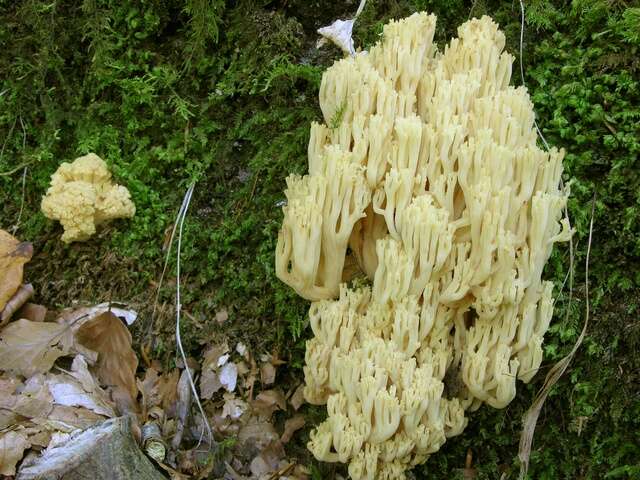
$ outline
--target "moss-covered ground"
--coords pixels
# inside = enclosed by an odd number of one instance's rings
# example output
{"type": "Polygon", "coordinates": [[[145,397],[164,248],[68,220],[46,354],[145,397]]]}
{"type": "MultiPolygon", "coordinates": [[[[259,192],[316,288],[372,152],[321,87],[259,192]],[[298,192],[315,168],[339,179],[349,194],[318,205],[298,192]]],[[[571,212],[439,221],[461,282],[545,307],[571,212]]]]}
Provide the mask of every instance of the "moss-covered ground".
{"type": "MultiPolygon", "coordinates": [[[[34,243],[36,254],[26,273],[38,292],[37,300],[56,308],[78,302],[129,301],[142,313],[136,334],[138,347],[149,340],[145,333],[172,223],[189,182],[197,181],[183,239],[184,344],[192,356],[221,335],[244,340],[256,351],[276,351],[289,363],[278,371],[278,382],[293,383],[302,377],[306,304],[275,278],[273,262],[285,176],[291,172],[304,173],[309,121],[320,118],[316,95],[323,70],[341,54],[334,48],[317,51],[315,29],[354,11],[357,3],[312,0],[250,1],[194,0],[0,0],[0,227],[11,230],[18,222],[17,236],[34,243]],[[39,213],[39,202],[57,165],[91,151],[106,159],[118,181],[128,187],[138,208],[134,220],[114,222],[85,244],[63,245],[59,240],[61,228],[39,213]],[[230,319],[219,325],[214,316],[224,308],[230,319]]],[[[479,479],[516,478],[521,418],[543,380],[547,369],[572,348],[584,321],[585,259],[591,199],[596,196],[590,275],[591,323],[584,343],[565,376],[553,390],[541,414],[531,459],[531,479],[640,478],[640,215],[640,5],[632,0],[528,0],[524,44],[525,79],[535,104],[539,126],[549,143],[566,149],[565,180],[571,182],[570,216],[576,229],[574,298],[568,313],[567,288],[558,299],[554,323],[546,338],[543,371],[529,386],[520,385],[517,399],[503,411],[484,408],[472,415],[468,429],[415,471],[416,479],[456,478],[470,448],[479,479]]],[[[437,40],[441,46],[469,16],[492,15],[507,34],[507,48],[518,57],[520,28],[520,2],[440,0],[370,0],[355,30],[356,44],[365,47],[376,41],[384,21],[423,9],[438,15],[437,40]]],[[[171,273],[161,293],[160,315],[153,330],[152,354],[170,363],[174,349],[172,317],[174,277],[171,273]]],[[[560,286],[569,266],[568,248],[557,249],[545,273],[560,286]]],[[[333,470],[306,459],[316,478],[331,478],[333,470]]],[[[303,457],[304,433],[290,450],[303,457]]],[[[311,419],[322,415],[321,409],[306,411],[311,419]]],[[[521,83],[516,63],[513,83],[521,83]]]]}

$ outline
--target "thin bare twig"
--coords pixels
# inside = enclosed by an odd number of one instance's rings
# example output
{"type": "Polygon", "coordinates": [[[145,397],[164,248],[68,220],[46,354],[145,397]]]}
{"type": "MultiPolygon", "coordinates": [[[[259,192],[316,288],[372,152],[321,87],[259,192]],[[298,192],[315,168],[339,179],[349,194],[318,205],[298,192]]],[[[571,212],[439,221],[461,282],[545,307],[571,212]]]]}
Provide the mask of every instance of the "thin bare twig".
{"type": "Polygon", "coordinates": [[[3,176],[9,176],[22,169],[28,166],[32,163],[33,163],[33,160],[29,160],[31,161],[24,162],[16,167],[8,171],[4,172],[0,172],[0,177],[3,176]]]}
{"type": "Polygon", "coordinates": [[[214,438],[212,430],[203,408],[199,399],[199,395],[194,383],[181,340],[180,324],[181,316],[181,289],[180,285],[181,261],[181,250],[184,221],[189,207],[195,186],[193,182],[189,187],[185,195],[182,208],[181,209],[182,215],[179,219],[179,225],[177,246],[176,259],[176,341],[178,350],[182,359],[195,402],[203,419],[208,437],[208,444],[213,451],[217,450],[217,444],[214,438]]]}

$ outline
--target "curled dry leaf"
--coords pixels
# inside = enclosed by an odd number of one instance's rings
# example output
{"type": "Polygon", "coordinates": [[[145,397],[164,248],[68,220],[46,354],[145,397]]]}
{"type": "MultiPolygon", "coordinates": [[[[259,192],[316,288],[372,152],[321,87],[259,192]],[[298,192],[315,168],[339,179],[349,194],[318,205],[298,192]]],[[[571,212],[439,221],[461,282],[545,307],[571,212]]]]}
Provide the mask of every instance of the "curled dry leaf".
{"type": "Polygon", "coordinates": [[[267,476],[266,478],[272,477],[281,478],[281,476],[276,473],[280,473],[281,469],[285,471],[290,464],[284,460],[285,454],[282,444],[279,440],[273,440],[264,448],[260,452],[252,461],[250,465],[250,469],[254,477],[263,478],[266,474],[275,473],[276,475],[267,476]]]}
{"type": "Polygon", "coordinates": [[[0,229],[0,312],[2,312],[6,304],[13,296],[21,285],[23,276],[23,267],[31,258],[33,254],[33,246],[27,242],[21,242],[5,231],[0,229]]]}
{"type": "Polygon", "coordinates": [[[119,318],[111,312],[107,311],[83,323],[76,333],[76,338],[80,344],[98,353],[98,359],[96,367],[96,374],[103,385],[110,387],[115,401],[121,411],[132,412],[137,410],[136,398],[138,393],[135,375],[138,364],[138,359],[131,346],[132,337],[129,331],[119,318]]]}
{"type": "Polygon", "coordinates": [[[160,405],[167,415],[168,416],[173,416],[175,412],[178,392],[177,391],[180,375],[179,370],[175,369],[170,372],[162,375],[159,380],[158,389],[160,400],[160,405]]]}
{"type": "Polygon", "coordinates": [[[227,321],[229,316],[228,317],[228,313],[226,309],[222,309],[216,313],[216,321],[220,324],[221,324],[227,321]]]}
{"type": "Polygon", "coordinates": [[[23,319],[8,324],[0,333],[0,364],[3,370],[19,374],[29,378],[34,374],[47,372],[58,358],[69,353],[74,343],[72,332],[68,326],[49,322],[34,322],[23,319]]]}
{"type": "Polygon", "coordinates": [[[252,403],[252,406],[255,413],[264,418],[270,418],[275,411],[279,409],[284,410],[286,409],[286,400],[282,392],[278,390],[267,390],[261,392],[252,403]]]}
{"type": "Polygon", "coordinates": [[[47,384],[54,401],[58,405],[84,407],[98,414],[111,418],[116,416],[112,405],[107,395],[96,382],[89,372],[86,362],[82,356],[77,356],[72,365],[72,370],[71,374],[52,375],[47,379],[47,384]]]}
{"type": "Polygon", "coordinates": [[[175,456],[180,446],[188,419],[192,398],[192,393],[189,378],[189,373],[186,369],[182,371],[177,387],[177,399],[176,414],[177,418],[176,427],[176,431],[171,442],[172,451],[170,451],[167,459],[169,464],[174,464],[175,460],[175,456]]]}
{"type": "Polygon", "coordinates": [[[36,322],[41,322],[45,321],[46,315],[48,310],[45,306],[37,304],[31,303],[25,303],[16,313],[16,318],[21,318],[36,322]]]}
{"type": "Polygon", "coordinates": [[[15,293],[9,300],[0,314],[0,325],[3,325],[8,322],[15,312],[19,310],[34,294],[34,287],[30,284],[22,284],[15,293]]]}
{"type": "Polygon", "coordinates": [[[50,412],[45,417],[35,417],[31,419],[32,423],[54,430],[69,433],[79,429],[84,430],[91,426],[104,421],[104,417],[84,408],[64,406],[65,405],[54,405],[50,412]]]}
{"type": "Polygon", "coordinates": [[[275,430],[274,426],[268,421],[266,421],[257,417],[251,417],[240,429],[238,433],[238,441],[242,449],[246,451],[260,451],[267,447],[272,441],[279,441],[279,436],[275,430]]]}
{"type": "Polygon", "coordinates": [[[206,350],[204,354],[204,358],[202,364],[202,371],[206,368],[214,368],[219,365],[219,359],[229,351],[229,346],[225,343],[218,345],[214,345],[210,347],[206,350]]]}
{"type": "Polygon", "coordinates": [[[128,305],[117,302],[106,302],[91,307],[73,308],[66,309],[62,312],[58,321],[60,323],[65,323],[72,326],[75,331],[79,329],[84,323],[93,319],[106,312],[110,312],[130,325],[137,319],[137,313],[133,310],[125,308],[128,305]]]}
{"type": "Polygon", "coordinates": [[[262,363],[260,370],[261,378],[261,383],[264,385],[270,385],[275,382],[276,372],[276,368],[270,362],[262,363]]]}
{"type": "Polygon", "coordinates": [[[289,443],[288,442],[296,431],[300,429],[305,425],[305,421],[304,416],[300,414],[296,414],[292,418],[286,419],[284,427],[284,431],[280,439],[283,444],[289,443]]]}
{"type": "Polygon", "coordinates": [[[297,411],[304,402],[305,404],[304,393],[304,384],[300,384],[296,389],[293,394],[290,398],[289,401],[293,408],[297,411]]]}
{"type": "Polygon", "coordinates": [[[226,418],[237,419],[241,417],[244,412],[248,409],[248,404],[243,400],[238,398],[234,395],[230,393],[225,393],[223,396],[225,402],[223,406],[222,415],[221,413],[222,418],[226,418]]]}
{"type": "Polygon", "coordinates": [[[202,372],[200,379],[200,398],[205,399],[211,399],[214,394],[222,388],[222,383],[221,383],[217,372],[208,368],[202,372]]]}
{"type": "Polygon", "coordinates": [[[29,378],[24,385],[15,395],[15,403],[13,409],[14,412],[28,419],[41,418],[45,418],[50,414],[54,407],[53,400],[46,384],[46,377],[40,373],[29,378]]]}
{"type": "Polygon", "coordinates": [[[141,408],[142,408],[143,420],[146,421],[148,412],[155,406],[159,405],[160,401],[159,388],[159,378],[158,371],[152,367],[146,368],[144,379],[136,379],[136,383],[139,391],[142,397],[140,404],[141,408]]]}
{"type": "Polygon", "coordinates": [[[31,445],[27,438],[27,435],[20,431],[13,431],[11,430],[4,433],[0,433],[0,476],[13,476],[16,472],[15,468],[18,461],[22,459],[25,449],[29,448],[31,445]]]}

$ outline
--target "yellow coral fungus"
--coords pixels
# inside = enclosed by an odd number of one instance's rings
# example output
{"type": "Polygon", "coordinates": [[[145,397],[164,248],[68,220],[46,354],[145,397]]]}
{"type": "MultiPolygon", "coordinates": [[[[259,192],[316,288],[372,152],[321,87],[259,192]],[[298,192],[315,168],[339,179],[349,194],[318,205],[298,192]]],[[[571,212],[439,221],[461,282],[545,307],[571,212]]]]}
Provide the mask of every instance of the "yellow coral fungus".
{"type": "Polygon", "coordinates": [[[513,57],[504,51],[504,35],[489,17],[467,21],[441,54],[432,45],[436,17],[422,12],[385,26],[383,40],[369,52],[340,60],[325,72],[320,89],[320,104],[326,125],[312,124],[309,148],[309,176],[289,178],[284,219],[276,254],[278,277],[313,302],[309,314],[314,338],[307,343],[304,393],[310,403],[327,403],[328,418],[312,434],[308,447],[319,460],[348,463],[351,479],[404,479],[404,472],[438,450],[448,438],[460,434],[467,424],[465,413],[485,404],[503,409],[516,395],[516,380],[530,381],[541,364],[543,338],[553,314],[552,284],[540,278],[555,242],[566,241],[572,233],[560,216],[568,195],[559,187],[564,151],[542,151],[537,147],[532,105],[525,88],[509,86],[513,57]],[[372,283],[349,288],[340,282],[349,252],[372,283]]]}
{"type": "Polygon", "coordinates": [[[65,230],[61,238],[66,243],[86,240],[95,233],[97,225],[116,218],[129,218],[135,214],[135,207],[126,188],[112,183],[110,173],[105,162],[95,154],[91,153],[76,159],[73,163],[63,163],[51,177],[51,184],[41,204],[42,212],[49,218],[59,220],[65,230]]]}

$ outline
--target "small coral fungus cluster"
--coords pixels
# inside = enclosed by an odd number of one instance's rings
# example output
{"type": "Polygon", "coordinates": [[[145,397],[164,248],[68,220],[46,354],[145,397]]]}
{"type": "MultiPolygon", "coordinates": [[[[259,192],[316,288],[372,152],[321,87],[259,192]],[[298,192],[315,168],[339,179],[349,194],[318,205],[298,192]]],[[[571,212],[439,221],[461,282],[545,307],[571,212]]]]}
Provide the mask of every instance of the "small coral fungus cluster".
{"type": "Polygon", "coordinates": [[[503,51],[505,38],[488,16],[466,22],[441,54],[432,43],[436,17],[422,13],[385,25],[383,40],[369,51],[337,62],[324,75],[320,92],[320,104],[326,125],[312,124],[309,148],[309,175],[287,178],[287,201],[276,254],[277,276],[313,303],[309,315],[314,337],[307,344],[305,375],[307,401],[327,405],[328,418],[313,431],[308,447],[319,460],[348,463],[352,479],[404,479],[404,472],[438,450],[447,438],[461,433],[466,425],[465,411],[475,410],[483,403],[502,409],[516,396],[516,379],[529,382],[542,362],[541,344],[553,313],[552,283],[540,280],[554,243],[570,238],[570,226],[561,218],[567,195],[559,186],[564,152],[553,149],[546,153],[536,146],[533,109],[526,90],[509,86],[513,57],[503,51]],[[356,265],[370,279],[347,287],[356,265]]]}
{"type": "Polygon", "coordinates": [[[96,232],[96,226],[113,219],[120,218],[131,218],[135,213],[135,206],[131,200],[129,192],[126,187],[114,184],[106,164],[101,158],[91,153],[75,160],[71,163],[62,163],[56,172],[51,176],[51,184],[42,202],[41,207],[45,216],[52,219],[59,220],[65,230],[61,238],[66,243],[86,240],[96,232]]]}

